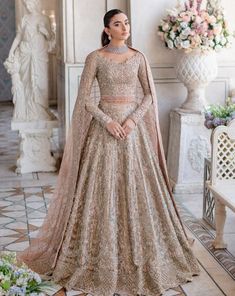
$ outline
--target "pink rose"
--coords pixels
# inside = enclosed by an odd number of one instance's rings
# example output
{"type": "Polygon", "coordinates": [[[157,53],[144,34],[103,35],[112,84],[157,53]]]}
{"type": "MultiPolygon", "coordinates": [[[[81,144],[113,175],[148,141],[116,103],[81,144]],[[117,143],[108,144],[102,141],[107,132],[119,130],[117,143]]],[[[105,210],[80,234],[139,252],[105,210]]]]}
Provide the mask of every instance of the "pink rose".
{"type": "Polygon", "coordinates": [[[201,39],[199,35],[194,35],[196,36],[192,37],[191,41],[194,47],[198,47],[200,45],[201,41],[201,39]]]}
{"type": "Polygon", "coordinates": [[[213,33],[216,35],[220,34],[222,30],[222,28],[220,25],[213,28],[213,33]]]}
{"type": "Polygon", "coordinates": [[[200,10],[200,15],[202,19],[206,19],[210,16],[209,15],[205,10],[201,11],[200,10]]]}
{"type": "Polygon", "coordinates": [[[206,21],[205,22],[204,21],[202,25],[203,29],[204,30],[206,31],[207,30],[209,25],[208,24],[206,21]]]}
{"type": "Polygon", "coordinates": [[[194,15],[198,15],[198,12],[196,8],[191,8],[190,10],[194,15]]]}
{"type": "Polygon", "coordinates": [[[181,18],[185,16],[186,14],[186,12],[181,12],[179,15],[181,18]]]}
{"type": "Polygon", "coordinates": [[[164,31],[168,31],[170,27],[169,27],[168,23],[164,23],[162,26],[162,30],[164,31]]]}
{"type": "Polygon", "coordinates": [[[201,35],[203,32],[203,28],[201,27],[197,27],[196,30],[195,30],[198,35],[201,35]]]}
{"type": "Polygon", "coordinates": [[[208,30],[208,37],[210,37],[214,35],[214,34],[213,30],[208,30]]]}
{"type": "Polygon", "coordinates": [[[184,15],[182,18],[183,21],[188,23],[190,20],[191,19],[189,15],[184,15]]]}
{"type": "Polygon", "coordinates": [[[213,15],[209,17],[208,20],[209,23],[212,24],[216,23],[216,20],[215,15],[214,17],[213,15]]]}
{"type": "Polygon", "coordinates": [[[203,21],[201,17],[200,16],[196,16],[195,20],[196,24],[199,24],[203,21]]]}

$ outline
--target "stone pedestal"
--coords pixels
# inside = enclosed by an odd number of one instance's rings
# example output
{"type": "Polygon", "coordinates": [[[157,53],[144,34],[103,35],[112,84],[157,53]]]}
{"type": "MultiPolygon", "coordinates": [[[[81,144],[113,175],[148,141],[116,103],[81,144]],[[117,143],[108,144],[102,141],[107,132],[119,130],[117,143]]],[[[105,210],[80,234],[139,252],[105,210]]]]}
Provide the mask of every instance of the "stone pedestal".
{"type": "Polygon", "coordinates": [[[19,156],[17,160],[17,167],[16,172],[19,173],[44,172],[51,172],[56,171],[56,161],[51,152],[51,144],[50,140],[52,135],[53,128],[58,127],[58,120],[53,120],[51,121],[36,121],[28,122],[12,121],[11,126],[12,130],[18,130],[20,138],[20,151],[19,156]]]}
{"type": "Polygon", "coordinates": [[[170,114],[170,128],[167,161],[168,168],[170,179],[172,183],[174,193],[203,193],[204,159],[210,157],[210,147],[211,149],[210,140],[211,130],[206,129],[204,126],[204,115],[200,114],[194,114],[182,112],[180,109],[175,109],[170,114]]]}

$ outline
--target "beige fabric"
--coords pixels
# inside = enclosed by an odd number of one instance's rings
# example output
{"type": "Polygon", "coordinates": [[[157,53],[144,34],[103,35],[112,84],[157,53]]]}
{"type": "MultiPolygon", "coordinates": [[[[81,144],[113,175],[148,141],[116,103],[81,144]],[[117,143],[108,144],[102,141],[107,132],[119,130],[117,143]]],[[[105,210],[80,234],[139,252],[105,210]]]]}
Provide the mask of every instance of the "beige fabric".
{"type": "Polygon", "coordinates": [[[101,56],[97,50],[88,55],[81,79],[78,93],[54,196],[47,215],[37,237],[32,240],[31,246],[17,256],[36,272],[51,274],[54,280],[70,289],[74,288],[99,296],[108,296],[118,293],[122,295],[158,295],[166,289],[192,279],[192,274],[199,274],[199,267],[189,245],[176,209],[169,185],[159,125],[155,89],[150,67],[145,56],[136,49],[136,54],[124,62],[118,63],[101,56]],[[113,119],[123,123],[126,118],[131,118],[136,122],[136,126],[126,140],[117,140],[105,129],[105,124],[113,119]],[[120,96],[137,98],[135,102],[118,103],[100,102],[94,82],[97,78],[100,96],[116,96],[119,101],[120,96]]]}

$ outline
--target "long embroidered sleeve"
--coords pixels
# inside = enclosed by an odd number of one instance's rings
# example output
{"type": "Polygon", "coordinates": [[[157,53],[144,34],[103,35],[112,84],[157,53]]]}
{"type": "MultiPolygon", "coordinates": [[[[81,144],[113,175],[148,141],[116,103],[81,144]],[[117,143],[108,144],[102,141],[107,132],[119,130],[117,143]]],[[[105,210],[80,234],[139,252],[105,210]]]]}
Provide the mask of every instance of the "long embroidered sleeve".
{"type": "Polygon", "coordinates": [[[94,101],[91,96],[91,92],[92,86],[96,76],[97,68],[96,63],[96,59],[93,55],[95,54],[93,52],[89,54],[88,55],[86,59],[84,68],[81,76],[80,87],[81,88],[83,92],[83,96],[85,97],[85,107],[87,111],[91,113],[91,115],[105,127],[106,124],[112,121],[112,118],[106,114],[98,107],[97,102],[94,101]]]}
{"type": "Polygon", "coordinates": [[[132,119],[135,123],[136,124],[137,124],[147,111],[153,101],[149,84],[147,75],[147,71],[145,63],[144,57],[142,56],[138,71],[138,77],[142,87],[143,88],[144,96],[141,103],[140,104],[136,109],[128,118],[132,119]]]}
{"type": "Polygon", "coordinates": [[[114,295],[146,295],[150,296],[163,295],[164,291],[192,280],[193,276],[200,273],[200,268],[185,235],[167,180],[160,135],[158,129],[157,115],[150,102],[156,103],[155,92],[151,98],[148,82],[152,85],[150,70],[143,61],[140,68],[141,59],[145,58],[140,52],[122,63],[101,56],[97,49],[96,57],[88,56],[83,74],[77,102],[70,131],[65,150],[56,190],[50,205],[47,218],[39,231],[38,237],[32,240],[29,247],[16,257],[21,260],[30,268],[40,274],[49,274],[52,281],[69,290],[83,291],[87,295],[109,296],[114,295]],[[108,120],[107,113],[113,120],[122,123],[133,113],[137,122],[149,107],[149,117],[145,116],[139,121],[134,132],[123,141],[112,136],[100,123],[108,120]],[[101,97],[104,96],[99,103],[100,111],[92,102],[91,85],[96,76],[99,84],[101,97]],[[145,94],[142,104],[137,105],[133,98],[139,103],[139,98],[136,94],[136,87],[140,78],[145,94]],[[91,125],[89,113],[85,111],[85,97],[87,101],[87,109],[100,121],[94,120],[91,125]]]}

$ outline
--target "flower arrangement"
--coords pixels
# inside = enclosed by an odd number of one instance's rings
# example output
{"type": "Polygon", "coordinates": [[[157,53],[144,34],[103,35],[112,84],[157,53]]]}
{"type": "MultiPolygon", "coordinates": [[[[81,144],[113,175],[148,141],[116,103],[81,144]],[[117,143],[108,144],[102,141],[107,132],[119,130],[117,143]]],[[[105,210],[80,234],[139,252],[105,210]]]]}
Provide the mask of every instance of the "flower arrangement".
{"type": "Polygon", "coordinates": [[[27,268],[27,266],[23,264],[20,267],[17,263],[16,256],[16,252],[1,252],[0,255],[0,296],[23,296],[27,295],[36,296],[41,296],[48,295],[47,292],[55,292],[53,288],[51,282],[43,281],[38,274],[34,272],[27,268]]]}
{"type": "Polygon", "coordinates": [[[207,107],[204,113],[205,115],[205,120],[204,124],[208,129],[212,129],[220,125],[227,125],[231,120],[235,119],[235,104],[231,102],[231,98],[227,98],[225,106],[217,105],[214,104],[207,107]]]}
{"type": "Polygon", "coordinates": [[[220,51],[222,48],[229,47],[235,34],[229,31],[228,24],[225,18],[224,11],[220,3],[220,0],[188,0],[183,4],[179,4],[176,8],[169,10],[167,16],[161,20],[161,23],[158,28],[158,33],[169,49],[184,49],[187,53],[197,48],[201,51],[206,51],[211,50],[220,51]]]}

